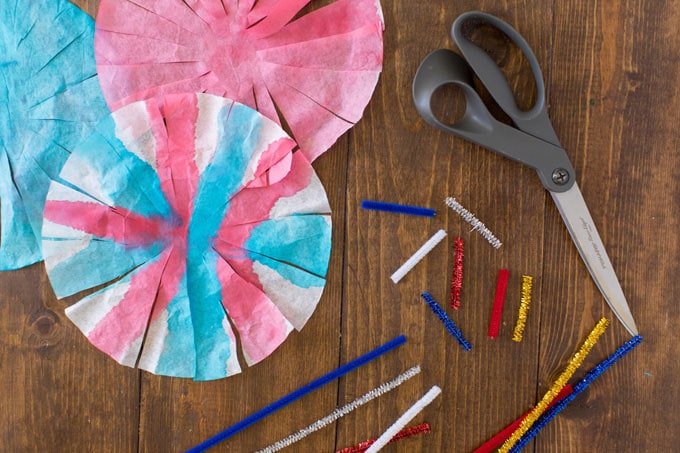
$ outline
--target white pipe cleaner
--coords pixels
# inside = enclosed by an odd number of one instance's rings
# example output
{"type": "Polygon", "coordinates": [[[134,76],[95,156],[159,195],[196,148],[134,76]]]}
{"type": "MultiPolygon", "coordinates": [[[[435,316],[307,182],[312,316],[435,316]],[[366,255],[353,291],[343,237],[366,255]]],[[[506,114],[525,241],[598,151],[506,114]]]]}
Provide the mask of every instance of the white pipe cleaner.
{"type": "Polygon", "coordinates": [[[394,272],[390,278],[394,283],[398,283],[415,265],[419,262],[440,242],[445,238],[447,234],[444,230],[440,230],[434,235],[413,255],[398,269],[394,272]]]}
{"type": "Polygon", "coordinates": [[[365,453],[376,453],[381,449],[402,429],[419,413],[437,397],[441,392],[441,388],[435,385],[419,400],[412,406],[391,426],[375,441],[365,453]]]}

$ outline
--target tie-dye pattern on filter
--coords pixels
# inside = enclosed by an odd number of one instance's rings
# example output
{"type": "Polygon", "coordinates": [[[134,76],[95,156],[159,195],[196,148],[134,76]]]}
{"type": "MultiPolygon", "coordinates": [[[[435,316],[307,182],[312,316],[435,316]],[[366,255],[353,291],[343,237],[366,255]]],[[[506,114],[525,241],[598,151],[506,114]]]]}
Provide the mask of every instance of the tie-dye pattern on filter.
{"type": "Polygon", "coordinates": [[[109,112],[100,88],[95,66],[94,49],[94,20],[67,0],[3,0],[0,4],[0,202],[0,270],[12,270],[21,268],[42,260],[40,241],[42,216],[45,199],[51,180],[57,177],[71,150],[93,131],[94,126],[109,112]]]}
{"type": "Polygon", "coordinates": [[[95,39],[95,55],[103,93],[112,111],[130,102],[177,92],[204,92],[230,98],[256,109],[272,120],[288,126],[293,137],[311,162],[327,150],[360,119],[375,89],[383,63],[383,17],[379,0],[340,0],[329,2],[306,0],[102,0],[98,10],[95,39]]]}
{"type": "Polygon", "coordinates": [[[123,365],[134,366],[159,374],[209,380],[240,372],[237,346],[249,366],[269,356],[294,328],[301,329],[312,314],[323,291],[331,245],[330,210],[324,189],[307,159],[279,126],[246,106],[221,97],[203,94],[180,94],[126,105],[98,125],[96,132],[77,147],[62,169],[60,182],[52,181],[45,206],[42,242],[48,276],[59,298],[104,284],[110,284],[67,308],[67,315],[97,347],[123,365]]]}

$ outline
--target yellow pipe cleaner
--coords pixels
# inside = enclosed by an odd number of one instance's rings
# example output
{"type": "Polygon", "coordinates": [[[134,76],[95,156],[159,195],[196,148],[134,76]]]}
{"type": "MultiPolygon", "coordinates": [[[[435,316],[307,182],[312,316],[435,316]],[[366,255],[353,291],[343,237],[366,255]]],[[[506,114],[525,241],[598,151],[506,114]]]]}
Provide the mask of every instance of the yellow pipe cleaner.
{"type": "Polygon", "coordinates": [[[526,325],[527,317],[532,296],[532,287],[533,277],[527,275],[523,275],[522,278],[521,300],[519,310],[517,321],[513,333],[512,341],[521,342],[523,338],[523,333],[526,325]]]}
{"type": "Polygon", "coordinates": [[[545,411],[550,403],[567,383],[577,369],[583,362],[590,351],[609,325],[609,321],[603,317],[595,326],[579,349],[570,360],[567,366],[550,389],[536,406],[522,422],[515,432],[506,440],[498,451],[502,453],[507,453],[515,444],[531,427],[535,422],[545,411]]]}

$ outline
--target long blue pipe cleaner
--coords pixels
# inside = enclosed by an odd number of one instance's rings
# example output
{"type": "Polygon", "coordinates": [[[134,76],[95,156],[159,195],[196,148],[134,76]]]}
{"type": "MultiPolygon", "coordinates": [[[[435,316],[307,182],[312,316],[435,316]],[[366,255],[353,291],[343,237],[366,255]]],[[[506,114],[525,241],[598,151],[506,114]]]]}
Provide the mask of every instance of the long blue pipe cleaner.
{"type": "Polygon", "coordinates": [[[442,308],[430,294],[429,292],[425,292],[421,294],[421,296],[429,306],[434,313],[443,323],[446,329],[459,343],[465,352],[473,347],[465,338],[460,330],[452,320],[448,316],[442,308]]]}
{"type": "Polygon", "coordinates": [[[363,200],[361,207],[368,210],[375,210],[395,213],[413,215],[427,217],[434,217],[437,212],[433,209],[415,206],[397,204],[377,201],[369,200],[363,200]]]}
{"type": "Polygon", "coordinates": [[[554,418],[572,401],[581,393],[598,377],[620,359],[642,342],[643,338],[637,335],[625,343],[610,356],[601,362],[589,372],[585,376],[582,380],[573,387],[572,393],[565,397],[545,412],[527,432],[520,439],[510,450],[510,453],[517,453],[529,442],[554,418]]]}
{"type": "Polygon", "coordinates": [[[245,429],[276,411],[297,400],[320,387],[339,378],[390,351],[402,345],[406,342],[406,337],[402,335],[379,347],[294,391],[273,403],[254,413],[200,444],[188,450],[187,453],[196,453],[205,451],[221,442],[245,429]]]}

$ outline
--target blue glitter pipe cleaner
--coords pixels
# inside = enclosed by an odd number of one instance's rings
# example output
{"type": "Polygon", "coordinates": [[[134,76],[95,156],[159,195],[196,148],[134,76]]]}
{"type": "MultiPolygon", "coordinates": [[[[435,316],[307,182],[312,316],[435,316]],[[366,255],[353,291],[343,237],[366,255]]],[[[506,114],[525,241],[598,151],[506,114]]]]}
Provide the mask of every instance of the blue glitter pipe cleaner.
{"type": "Polygon", "coordinates": [[[598,377],[620,359],[643,341],[642,337],[637,335],[625,343],[606,359],[601,362],[585,375],[583,379],[573,387],[573,392],[558,402],[544,413],[528,431],[520,439],[513,447],[509,453],[517,453],[525,446],[554,418],[572,401],[581,393],[598,377]]]}
{"type": "Polygon", "coordinates": [[[448,316],[440,305],[432,297],[429,292],[424,292],[421,296],[429,306],[433,312],[443,323],[446,329],[459,343],[465,352],[473,347],[465,338],[460,330],[452,320],[448,316]]]}

